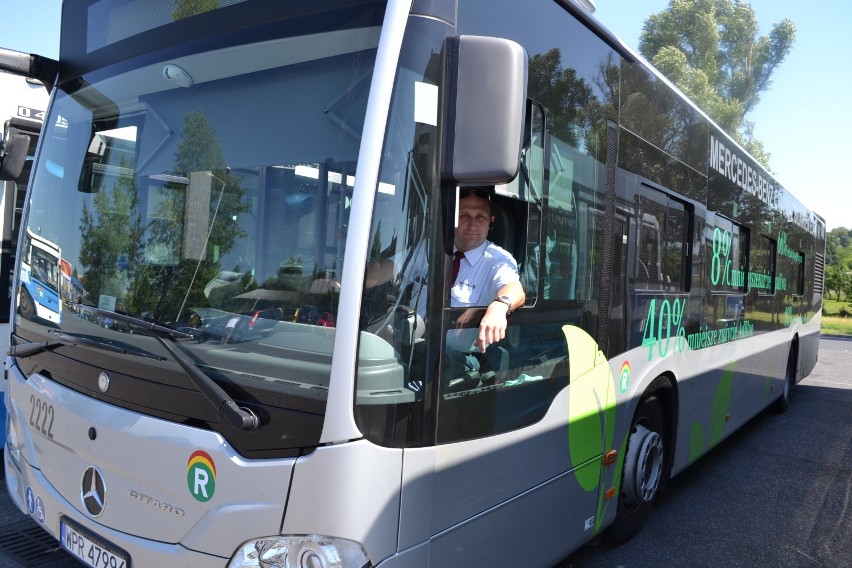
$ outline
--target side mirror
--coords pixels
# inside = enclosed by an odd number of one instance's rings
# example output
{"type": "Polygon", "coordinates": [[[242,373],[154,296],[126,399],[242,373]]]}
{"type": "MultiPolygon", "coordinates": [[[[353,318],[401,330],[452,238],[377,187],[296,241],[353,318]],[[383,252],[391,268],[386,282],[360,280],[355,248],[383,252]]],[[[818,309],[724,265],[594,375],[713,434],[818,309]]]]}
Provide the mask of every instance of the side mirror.
{"type": "Polygon", "coordinates": [[[0,180],[5,181],[10,181],[15,180],[20,176],[25,164],[30,143],[30,137],[22,134],[17,134],[0,144],[0,180]]]}
{"type": "Polygon", "coordinates": [[[445,68],[443,103],[442,160],[442,178],[456,185],[492,185],[510,182],[518,174],[526,104],[528,58],[524,49],[516,42],[500,38],[473,36],[455,36],[447,39],[444,48],[445,68]]]}

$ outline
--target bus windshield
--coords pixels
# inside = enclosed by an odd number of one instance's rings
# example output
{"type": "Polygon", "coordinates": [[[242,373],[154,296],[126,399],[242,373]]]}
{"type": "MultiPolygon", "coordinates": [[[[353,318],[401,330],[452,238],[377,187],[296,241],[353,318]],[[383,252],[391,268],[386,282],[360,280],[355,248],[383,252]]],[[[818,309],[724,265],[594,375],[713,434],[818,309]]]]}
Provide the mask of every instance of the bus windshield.
{"type": "MultiPolygon", "coordinates": [[[[382,6],[361,12],[358,26],[328,30],[279,25],[278,38],[265,31],[261,42],[212,48],[215,37],[194,53],[161,51],[110,66],[59,86],[45,125],[43,151],[34,170],[25,228],[33,237],[32,278],[46,254],[36,250],[35,241],[53,243],[63,258],[52,260],[54,279],[43,283],[57,287],[68,312],[60,322],[18,309],[16,333],[21,341],[44,341],[57,331],[151,353],[158,357],[127,361],[91,347],[91,340],[67,353],[71,357],[139,380],[128,384],[163,383],[149,392],[139,385],[122,394],[105,393],[112,402],[166,417],[215,426],[215,410],[185,392],[191,385],[158,342],[109,312],[149,321],[179,331],[181,349],[208,375],[244,404],[263,408],[271,434],[222,431],[245,454],[277,450],[315,445],[319,437],[328,385],[346,234],[356,162],[383,11],[382,6]]],[[[19,305],[39,305],[30,288],[21,286],[19,305]]],[[[84,387],[87,378],[70,373],[60,378],[70,386],[84,387]]]]}

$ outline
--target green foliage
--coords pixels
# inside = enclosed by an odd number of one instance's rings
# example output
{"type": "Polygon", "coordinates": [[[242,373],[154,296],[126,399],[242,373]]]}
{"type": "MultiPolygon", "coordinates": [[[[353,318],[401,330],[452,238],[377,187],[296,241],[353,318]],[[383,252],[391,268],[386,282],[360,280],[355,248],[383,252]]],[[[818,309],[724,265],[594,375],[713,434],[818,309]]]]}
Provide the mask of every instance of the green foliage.
{"type": "Polygon", "coordinates": [[[160,204],[149,227],[148,248],[156,247],[173,252],[174,257],[158,263],[146,263],[132,283],[132,297],[136,306],[156,306],[152,311],[157,319],[176,322],[183,317],[185,307],[208,306],[209,299],[204,294],[205,284],[217,276],[222,269],[219,259],[233,248],[236,242],[245,236],[236,221],[239,214],[249,210],[239,178],[230,175],[225,167],[224,153],[215,130],[204,113],[191,110],[184,115],[181,140],[177,145],[174,169],[175,175],[209,177],[210,190],[209,209],[206,213],[197,212],[206,222],[206,233],[200,245],[203,251],[201,258],[185,254],[185,236],[180,228],[185,224],[184,216],[193,211],[187,203],[184,187],[175,187],[160,204]]]}
{"type": "MultiPolygon", "coordinates": [[[[126,173],[119,176],[111,191],[106,189],[95,194],[91,210],[84,203],[81,218],[81,241],[80,264],[88,269],[82,277],[82,282],[90,297],[96,300],[103,294],[121,298],[125,282],[133,276],[123,267],[137,267],[142,249],[143,230],[141,217],[136,213],[139,203],[137,187],[132,176],[126,173]]],[[[120,164],[121,169],[128,171],[126,160],[122,158],[120,164]]]]}
{"type": "Polygon", "coordinates": [[[577,125],[587,126],[589,121],[585,111],[597,104],[592,88],[583,78],[578,77],[576,69],[562,66],[560,49],[554,48],[544,53],[535,55],[530,58],[528,91],[537,94],[537,101],[547,109],[555,111],[550,117],[551,121],[550,130],[561,140],[574,146],[578,146],[577,125]]]}
{"type": "Polygon", "coordinates": [[[826,262],[825,277],[826,297],[830,300],[833,296],[838,302],[842,298],[848,301],[852,300],[852,230],[842,227],[833,229],[826,234],[826,262]]]}
{"type": "Polygon", "coordinates": [[[771,156],[761,141],[755,138],[753,133],[754,123],[745,119],[743,123],[743,128],[740,134],[740,142],[747,152],[766,168],[769,173],[776,173],[770,168],[769,163],[771,156]]]}
{"type": "Polygon", "coordinates": [[[839,316],[840,308],[846,304],[845,302],[841,302],[833,299],[823,299],[823,316],[839,316]]]}
{"type": "Polygon", "coordinates": [[[616,117],[620,85],[619,64],[611,57],[606,57],[598,62],[597,73],[591,78],[580,76],[575,67],[563,64],[563,54],[560,49],[554,48],[530,58],[529,71],[528,96],[543,106],[547,115],[548,129],[558,140],[584,152],[594,153],[599,148],[605,147],[606,117],[616,117]]]}
{"type": "MultiPolygon", "coordinates": [[[[174,322],[184,317],[184,308],[209,305],[204,286],[223,270],[220,260],[245,234],[237,224],[238,215],[250,209],[239,178],[229,174],[218,137],[208,118],[201,112],[190,111],[185,114],[173,172],[175,176],[193,178],[199,195],[191,204],[187,184],[170,181],[159,190],[160,200],[151,207],[143,221],[140,211],[140,202],[133,171],[123,157],[118,169],[124,172],[111,186],[106,186],[93,196],[91,207],[84,204],[80,222],[81,240],[80,264],[85,270],[82,281],[91,301],[97,303],[104,294],[118,299],[117,308],[136,313],[147,312],[157,319],[174,322]],[[189,229],[191,221],[195,221],[194,230],[189,229]]],[[[235,291],[235,295],[250,290],[251,281],[239,281],[243,289],[235,291]]]]}
{"type": "Polygon", "coordinates": [[[760,34],[756,14],[750,4],[736,0],[671,0],[666,9],[649,17],[644,24],[639,46],[640,52],[683,91],[719,125],[738,139],[765,166],[770,158],[762,144],[754,138],[745,116],[760,101],[760,94],[770,86],[772,74],[788,54],[795,40],[795,26],[789,18],[775,24],[768,35],[760,34]]]}

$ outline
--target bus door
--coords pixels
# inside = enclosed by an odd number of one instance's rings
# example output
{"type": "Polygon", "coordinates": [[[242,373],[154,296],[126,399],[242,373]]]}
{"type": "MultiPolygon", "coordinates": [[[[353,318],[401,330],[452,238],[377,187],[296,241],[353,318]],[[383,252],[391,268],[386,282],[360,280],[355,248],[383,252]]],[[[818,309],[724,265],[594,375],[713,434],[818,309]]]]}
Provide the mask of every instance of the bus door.
{"type": "Polygon", "coordinates": [[[695,326],[700,309],[696,298],[690,298],[691,276],[691,208],[685,203],[647,183],[636,180],[632,185],[634,193],[634,214],[630,222],[630,233],[635,244],[628,254],[631,302],[630,348],[641,347],[647,349],[647,362],[663,359],[686,349],[686,330],[695,326]]]}
{"type": "MultiPolygon", "coordinates": [[[[494,378],[487,375],[494,371],[481,371],[476,386],[455,392],[445,376],[438,403],[438,443],[434,456],[434,489],[429,503],[432,519],[431,561],[437,566],[485,564],[502,565],[546,564],[558,560],[550,558],[531,560],[526,547],[517,547],[518,558],[505,559],[499,527],[511,527],[511,538],[528,543],[542,539],[578,545],[592,536],[598,529],[606,504],[602,501],[601,460],[603,452],[611,447],[614,418],[614,385],[607,361],[590,335],[576,325],[557,325],[557,319],[521,310],[510,324],[530,342],[507,345],[494,378]],[[527,357],[526,351],[534,341],[542,346],[537,356],[527,357]]],[[[547,547],[532,547],[542,552],[547,547]]]]}
{"type": "Polygon", "coordinates": [[[614,417],[614,385],[607,361],[589,331],[595,327],[597,290],[591,265],[580,260],[594,258],[602,233],[594,199],[586,199],[580,207],[573,192],[584,185],[584,171],[593,171],[591,161],[560,141],[547,138],[543,109],[534,103],[529,110],[520,179],[500,189],[492,207],[497,227],[501,216],[514,225],[509,242],[499,243],[518,259],[527,302],[508,319],[507,337],[480,356],[467,354],[461,377],[458,372],[459,342],[463,343],[456,324],[464,309],[445,310],[444,331],[447,341],[440,390],[437,399],[437,446],[434,451],[434,485],[429,503],[432,513],[430,563],[435,566],[462,565],[543,565],[555,563],[552,546],[534,546],[537,541],[575,546],[592,537],[600,527],[604,509],[601,456],[611,446],[614,417]],[[562,165],[561,177],[551,172],[549,190],[545,183],[547,164],[558,157],[562,165]],[[506,547],[505,537],[530,546],[506,547]]]}
{"type": "Polygon", "coordinates": [[[808,303],[805,299],[805,282],[806,258],[804,253],[791,247],[787,246],[783,251],[786,255],[787,271],[785,285],[786,290],[789,295],[792,306],[785,312],[783,321],[785,326],[789,326],[793,324],[797,318],[802,318],[802,322],[807,317],[808,307],[808,303]]]}

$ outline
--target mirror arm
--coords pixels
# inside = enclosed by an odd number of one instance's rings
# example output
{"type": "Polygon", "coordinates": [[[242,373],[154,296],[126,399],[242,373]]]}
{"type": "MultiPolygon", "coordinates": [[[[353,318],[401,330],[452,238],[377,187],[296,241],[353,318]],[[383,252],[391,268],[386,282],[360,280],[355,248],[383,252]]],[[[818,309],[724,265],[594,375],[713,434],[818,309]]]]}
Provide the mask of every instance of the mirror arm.
{"type": "Polygon", "coordinates": [[[49,92],[53,89],[57,79],[59,68],[59,62],[50,58],[3,48],[0,48],[0,71],[39,80],[49,92]]]}

